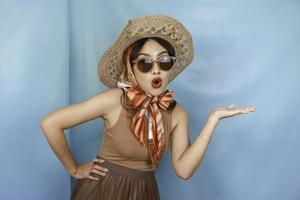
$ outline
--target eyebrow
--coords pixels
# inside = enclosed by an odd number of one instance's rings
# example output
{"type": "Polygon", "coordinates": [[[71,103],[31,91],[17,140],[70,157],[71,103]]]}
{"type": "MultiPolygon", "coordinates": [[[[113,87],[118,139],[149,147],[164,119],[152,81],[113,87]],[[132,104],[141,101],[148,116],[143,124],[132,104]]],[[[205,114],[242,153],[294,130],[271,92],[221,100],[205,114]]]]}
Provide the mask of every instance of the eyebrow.
{"type": "MultiPolygon", "coordinates": [[[[137,56],[143,55],[150,56],[150,54],[144,53],[139,53],[137,56]]],[[[157,56],[158,56],[164,53],[168,53],[168,51],[163,51],[157,54],[157,56]]]]}

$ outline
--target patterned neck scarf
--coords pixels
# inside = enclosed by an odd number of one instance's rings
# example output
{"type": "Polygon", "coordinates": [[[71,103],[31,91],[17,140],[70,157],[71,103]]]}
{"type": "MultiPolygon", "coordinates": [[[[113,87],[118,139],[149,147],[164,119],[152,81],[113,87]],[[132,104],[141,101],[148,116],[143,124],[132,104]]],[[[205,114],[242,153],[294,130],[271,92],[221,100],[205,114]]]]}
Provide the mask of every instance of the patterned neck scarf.
{"type": "MultiPolygon", "coordinates": [[[[159,109],[159,107],[167,111],[170,105],[173,101],[173,90],[167,90],[162,94],[158,96],[150,96],[145,93],[137,84],[127,89],[127,95],[131,103],[137,111],[133,117],[131,127],[135,136],[141,144],[145,145],[146,137],[148,140],[148,148],[151,160],[153,165],[157,165],[160,159],[164,152],[166,143],[165,140],[164,129],[162,119],[162,115],[159,109]]],[[[118,82],[118,86],[122,88],[127,88],[122,82],[118,82]]]]}
{"type": "Polygon", "coordinates": [[[132,120],[131,128],[135,136],[141,144],[145,145],[146,138],[148,141],[148,148],[151,161],[153,165],[157,165],[164,152],[166,144],[165,137],[164,129],[162,121],[162,115],[159,109],[159,107],[167,111],[172,107],[174,107],[175,100],[173,100],[173,91],[168,89],[158,96],[153,96],[147,93],[141,89],[136,80],[128,59],[132,48],[129,48],[125,55],[127,61],[126,68],[120,76],[118,83],[118,87],[124,89],[131,103],[137,111],[134,116],[132,120]]]}

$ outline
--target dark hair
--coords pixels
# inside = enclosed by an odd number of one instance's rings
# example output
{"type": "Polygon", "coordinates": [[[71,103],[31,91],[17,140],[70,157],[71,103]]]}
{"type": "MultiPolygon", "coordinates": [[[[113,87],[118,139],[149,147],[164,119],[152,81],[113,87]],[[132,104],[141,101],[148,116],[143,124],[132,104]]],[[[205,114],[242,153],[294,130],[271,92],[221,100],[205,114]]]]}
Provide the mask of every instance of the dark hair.
{"type": "Polygon", "coordinates": [[[175,56],[175,51],[172,45],[166,40],[159,37],[144,37],[146,38],[142,38],[134,42],[133,45],[132,51],[130,55],[130,61],[132,66],[132,61],[137,58],[137,56],[140,50],[141,50],[145,43],[148,39],[152,39],[159,43],[162,46],[167,50],[170,56],[175,56]]]}

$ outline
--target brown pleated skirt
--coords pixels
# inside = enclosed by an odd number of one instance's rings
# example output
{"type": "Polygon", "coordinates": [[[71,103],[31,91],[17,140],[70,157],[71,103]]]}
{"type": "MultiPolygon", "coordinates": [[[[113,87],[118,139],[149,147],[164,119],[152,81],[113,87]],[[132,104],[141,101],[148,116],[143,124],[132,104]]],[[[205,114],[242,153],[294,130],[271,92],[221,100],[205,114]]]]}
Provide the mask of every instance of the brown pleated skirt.
{"type": "MultiPolygon", "coordinates": [[[[160,196],[158,186],[154,175],[154,171],[142,171],[130,168],[125,167],[105,160],[105,162],[98,164],[105,167],[109,169],[105,176],[97,175],[93,175],[99,178],[99,180],[83,179],[78,179],[74,188],[71,194],[71,200],[160,200],[160,196]]],[[[97,157],[103,159],[98,154],[97,157]]]]}

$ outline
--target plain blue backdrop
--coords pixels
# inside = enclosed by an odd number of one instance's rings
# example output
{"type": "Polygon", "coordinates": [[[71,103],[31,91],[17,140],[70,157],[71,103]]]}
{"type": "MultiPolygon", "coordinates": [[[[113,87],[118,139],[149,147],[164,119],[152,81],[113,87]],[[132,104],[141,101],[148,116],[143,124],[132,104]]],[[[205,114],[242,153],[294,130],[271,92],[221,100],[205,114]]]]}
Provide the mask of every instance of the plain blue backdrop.
{"type": "MultiPolygon", "coordinates": [[[[157,13],[173,16],[182,22],[192,34],[195,51],[194,61],[177,77],[168,86],[175,91],[175,97],[189,112],[189,132],[191,143],[196,138],[213,108],[234,103],[238,106],[256,106],[256,112],[224,119],[218,124],[201,165],[190,179],[183,180],[176,176],[171,164],[170,151],[161,161],[156,173],[162,200],[200,199],[207,200],[296,200],[300,199],[300,139],[299,130],[300,96],[299,92],[300,80],[300,2],[296,0],[281,1],[277,0],[230,0],[226,1],[216,0],[163,1],[131,0],[100,1],[92,0],[83,1],[75,0],[8,1],[0,0],[0,178],[0,199],[6,200],[17,199],[36,199],[53,200],[68,199],[74,182],[50,148],[39,124],[42,117],[54,110],[86,99],[107,89],[97,78],[97,64],[100,57],[116,38],[130,18],[143,15],[157,13]]],[[[86,162],[96,156],[102,137],[103,121],[99,118],[68,129],[65,133],[78,162],[86,162]]]]}

